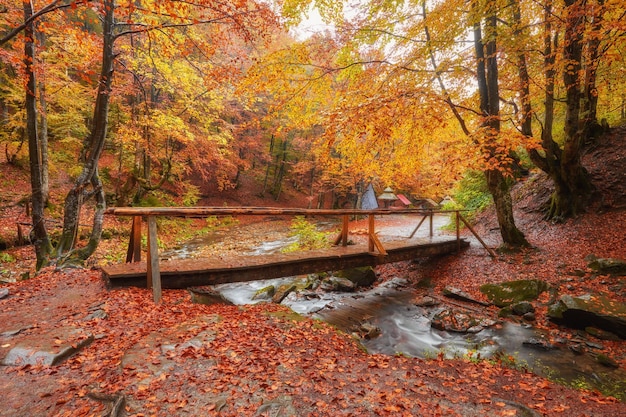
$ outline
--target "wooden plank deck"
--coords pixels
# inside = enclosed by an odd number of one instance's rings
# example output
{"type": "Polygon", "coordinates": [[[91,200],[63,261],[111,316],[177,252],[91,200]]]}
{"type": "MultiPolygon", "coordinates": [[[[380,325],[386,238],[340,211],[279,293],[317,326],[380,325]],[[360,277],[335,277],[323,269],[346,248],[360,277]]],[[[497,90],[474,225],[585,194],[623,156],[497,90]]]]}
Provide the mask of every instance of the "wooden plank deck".
{"type": "MultiPolygon", "coordinates": [[[[364,244],[343,246],[336,246],[330,249],[301,252],[272,254],[255,256],[234,256],[197,259],[165,260],[159,261],[162,288],[178,289],[194,286],[212,285],[225,283],[266,279],[337,270],[362,266],[371,266],[456,252],[461,247],[470,246],[468,241],[451,238],[416,239],[400,240],[385,242],[386,255],[368,251],[368,245],[364,244]]],[[[147,287],[147,262],[135,262],[102,267],[103,276],[111,287],[135,286],[147,287]]]]}

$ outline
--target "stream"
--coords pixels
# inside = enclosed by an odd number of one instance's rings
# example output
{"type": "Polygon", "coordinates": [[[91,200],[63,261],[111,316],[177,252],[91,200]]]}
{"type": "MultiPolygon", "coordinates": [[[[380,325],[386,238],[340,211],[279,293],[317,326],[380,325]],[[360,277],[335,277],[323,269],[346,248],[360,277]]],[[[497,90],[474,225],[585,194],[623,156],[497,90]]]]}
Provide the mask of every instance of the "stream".
{"type": "MultiPolygon", "coordinates": [[[[368,352],[390,355],[400,354],[419,358],[432,358],[442,355],[447,358],[464,357],[476,359],[500,358],[540,375],[574,384],[598,387],[616,380],[626,380],[626,372],[603,367],[589,355],[576,353],[566,347],[555,349],[543,349],[527,342],[544,339],[542,333],[528,325],[523,325],[505,321],[473,333],[460,333],[437,330],[431,326],[433,317],[447,306],[443,296],[432,306],[417,305],[416,301],[427,294],[427,290],[418,290],[408,287],[403,279],[395,278],[373,288],[351,292],[328,292],[307,290],[291,293],[281,302],[295,312],[328,322],[344,332],[356,334],[368,352]],[[376,329],[376,333],[371,337],[358,331],[365,324],[370,329],[376,329]]],[[[217,285],[213,287],[223,298],[236,305],[252,304],[267,301],[253,299],[257,291],[272,285],[277,288],[281,285],[306,280],[306,277],[288,277],[276,279],[217,285]]],[[[284,235],[280,238],[259,242],[244,253],[252,256],[275,252],[292,243],[295,239],[284,235]]],[[[206,245],[215,244],[226,235],[221,233],[213,233],[203,239],[197,239],[167,254],[168,257],[184,257],[206,245]]],[[[413,228],[405,224],[391,226],[380,231],[378,235],[384,241],[386,237],[410,235],[413,228]]],[[[436,216],[434,221],[435,235],[440,233],[439,229],[448,222],[447,216],[436,216]]],[[[415,237],[427,237],[430,230],[426,221],[415,237]]]]}

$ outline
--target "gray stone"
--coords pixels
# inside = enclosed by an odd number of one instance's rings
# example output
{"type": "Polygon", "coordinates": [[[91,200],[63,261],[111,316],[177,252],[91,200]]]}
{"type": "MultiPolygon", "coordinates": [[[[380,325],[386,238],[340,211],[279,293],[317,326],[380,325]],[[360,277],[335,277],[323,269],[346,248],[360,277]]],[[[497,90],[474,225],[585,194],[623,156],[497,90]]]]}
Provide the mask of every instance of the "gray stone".
{"type": "Polygon", "coordinates": [[[523,342],[524,347],[525,346],[530,347],[541,350],[551,350],[555,349],[554,345],[553,345],[546,340],[541,338],[531,338],[523,342]]]}
{"type": "Polygon", "coordinates": [[[294,406],[292,397],[285,395],[283,395],[269,401],[264,401],[262,405],[258,408],[254,416],[260,416],[265,415],[270,416],[293,417],[299,416],[294,406]]]}
{"type": "Polygon", "coordinates": [[[289,294],[297,289],[297,286],[293,283],[289,284],[286,284],[282,285],[277,288],[275,293],[272,298],[272,302],[277,303],[275,304],[280,304],[289,294]]]}
{"type": "Polygon", "coordinates": [[[529,312],[522,315],[522,316],[525,320],[530,321],[534,321],[536,320],[536,316],[534,312],[529,312]]]}
{"type": "Polygon", "coordinates": [[[602,354],[597,354],[595,358],[596,361],[600,364],[609,368],[611,368],[615,369],[619,368],[619,363],[610,357],[606,355],[602,354]]]}
{"type": "Polygon", "coordinates": [[[28,341],[20,343],[11,349],[2,360],[1,364],[7,366],[41,365],[52,366],[60,364],[66,359],[90,344],[94,339],[91,334],[86,337],[78,340],[63,341],[57,344],[58,339],[41,341],[37,344],[28,341]]]}
{"type": "Polygon", "coordinates": [[[274,285],[270,285],[257,290],[255,293],[252,297],[252,300],[271,300],[274,295],[275,295],[276,289],[274,285]]]}
{"type": "Polygon", "coordinates": [[[481,305],[488,305],[488,303],[478,300],[473,297],[467,293],[457,288],[453,287],[447,287],[443,289],[443,295],[449,298],[455,299],[457,300],[469,302],[481,305]]]}
{"type": "Polygon", "coordinates": [[[577,343],[569,346],[569,350],[573,352],[573,353],[577,355],[581,355],[585,353],[585,349],[583,345],[581,343],[577,343]]]}
{"type": "Polygon", "coordinates": [[[626,275],[626,260],[619,259],[613,258],[597,258],[593,255],[589,255],[589,256],[585,258],[588,262],[588,266],[595,271],[601,274],[622,275],[626,275]]]}
{"type": "Polygon", "coordinates": [[[535,310],[534,306],[529,302],[527,301],[523,301],[518,303],[513,304],[510,306],[512,314],[519,316],[524,316],[525,314],[534,312],[535,310]]]}
{"type": "Polygon", "coordinates": [[[7,288],[0,288],[0,299],[6,298],[9,294],[9,289],[7,288]]]}
{"type": "Polygon", "coordinates": [[[550,289],[549,284],[540,280],[518,280],[497,284],[485,284],[480,287],[480,291],[487,296],[490,301],[497,306],[502,308],[519,302],[536,300],[541,293],[550,289]]]}
{"type": "Polygon", "coordinates": [[[369,323],[362,323],[359,328],[358,331],[361,337],[365,339],[372,339],[378,337],[381,333],[381,329],[369,323]]]}
{"type": "Polygon", "coordinates": [[[466,313],[458,311],[446,309],[436,314],[433,318],[431,324],[432,327],[439,330],[443,330],[453,332],[465,333],[475,327],[480,325],[480,321],[466,313]]]}
{"type": "Polygon", "coordinates": [[[584,329],[588,327],[594,327],[609,332],[613,333],[623,339],[626,339],[626,305],[623,303],[618,303],[603,295],[591,294],[587,294],[579,297],[573,297],[569,295],[565,295],[561,296],[560,300],[549,306],[548,315],[554,322],[570,327],[580,329],[584,329]]]}
{"type": "Polygon", "coordinates": [[[608,332],[604,330],[593,327],[586,327],[585,330],[588,334],[597,338],[597,339],[611,341],[619,341],[620,339],[618,336],[610,332],[608,332]]]}
{"type": "Polygon", "coordinates": [[[191,296],[192,303],[207,305],[220,304],[233,304],[224,298],[219,292],[212,289],[204,288],[189,288],[188,290],[191,296]]]}
{"type": "Polygon", "coordinates": [[[25,330],[32,328],[32,326],[26,326],[26,327],[9,330],[6,331],[2,333],[0,333],[0,338],[5,338],[12,337],[17,335],[25,330]]]}
{"type": "Polygon", "coordinates": [[[105,319],[108,317],[106,312],[105,311],[101,309],[97,309],[89,314],[89,315],[85,317],[85,320],[90,321],[88,320],[99,319],[105,319]]]}
{"type": "Polygon", "coordinates": [[[357,267],[359,268],[354,268],[338,271],[334,275],[341,278],[345,278],[351,281],[358,287],[368,287],[372,285],[377,279],[375,271],[372,267],[357,267]]]}
{"type": "Polygon", "coordinates": [[[433,298],[429,296],[425,296],[420,299],[415,301],[414,300],[414,304],[419,307],[431,307],[440,304],[439,301],[438,301],[433,298]]]}
{"type": "Polygon", "coordinates": [[[600,344],[592,342],[587,341],[586,340],[585,345],[593,349],[602,350],[604,350],[604,346],[600,344]]]}
{"type": "Polygon", "coordinates": [[[352,281],[346,278],[337,277],[333,276],[326,279],[322,282],[322,289],[329,291],[345,291],[350,292],[356,290],[356,284],[352,281]]]}

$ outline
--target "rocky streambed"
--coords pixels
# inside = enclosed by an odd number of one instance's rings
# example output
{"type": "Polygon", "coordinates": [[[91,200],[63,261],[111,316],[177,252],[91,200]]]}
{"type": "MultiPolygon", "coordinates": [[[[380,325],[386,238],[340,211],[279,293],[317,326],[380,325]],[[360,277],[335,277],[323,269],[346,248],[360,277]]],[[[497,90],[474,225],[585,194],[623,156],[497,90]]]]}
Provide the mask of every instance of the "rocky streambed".
{"type": "MultiPolygon", "coordinates": [[[[393,355],[405,355],[426,358],[438,356],[506,361],[513,366],[527,369],[539,374],[581,386],[594,387],[610,386],[626,388],[626,375],[602,344],[602,340],[624,337],[626,318],[623,305],[610,306],[605,299],[596,295],[577,297],[558,293],[546,283],[534,279],[487,286],[482,289],[490,303],[473,299],[457,289],[450,288],[439,294],[429,288],[417,289],[399,276],[372,287],[375,276],[360,282],[333,273],[221,285],[210,288],[208,302],[229,302],[235,304],[270,302],[283,303],[297,313],[323,320],[356,337],[369,352],[393,355]],[[571,337],[558,338],[534,327],[534,309],[541,294],[549,294],[550,313],[554,321],[565,326],[581,328],[571,337]]],[[[274,235],[245,251],[252,256],[277,250],[293,242],[293,237],[274,235]]],[[[401,234],[412,226],[395,223],[391,234],[401,234]]]]}

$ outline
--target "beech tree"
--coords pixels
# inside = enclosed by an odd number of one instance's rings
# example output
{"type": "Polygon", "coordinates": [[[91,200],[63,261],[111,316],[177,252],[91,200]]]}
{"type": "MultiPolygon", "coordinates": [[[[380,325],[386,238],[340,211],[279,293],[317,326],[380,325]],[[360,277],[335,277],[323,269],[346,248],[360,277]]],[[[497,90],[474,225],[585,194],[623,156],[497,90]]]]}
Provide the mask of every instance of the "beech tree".
{"type": "Polygon", "coordinates": [[[334,14],[340,47],[336,54],[337,60],[326,65],[328,75],[349,70],[351,85],[333,109],[328,111],[332,116],[325,120],[326,136],[356,166],[388,183],[416,181],[416,173],[433,172],[433,166],[440,166],[438,179],[428,176],[435,182],[450,185],[452,179],[460,177],[459,171],[474,165],[484,171],[494,200],[504,243],[515,246],[528,244],[523,235],[515,225],[510,194],[512,182],[513,154],[519,135],[509,135],[501,129],[499,105],[497,46],[497,2],[473,3],[470,10],[464,2],[435,3],[431,14],[423,1],[411,2],[375,2],[351,7],[348,18],[334,14]],[[473,54],[466,47],[468,30],[473,28],[475,35],[473,54]],[[455,118],[464,134],[462,139],[449,125],[455,118]],[[476,79],[473,90],[467,87],[468,75],[476,79]],[[473,61],[473,71],[469,71],[469,60],[473,61]],[[453,168],[446,161],[457,161],[453,168]],[[446,108],[454,115],[446,116],[446,108]],[[481,31],[489,32],[484,39],[481,31]]]}
{"type": "MultiPolygon", "coordinates": [[[[91,255],[98,245],[102,229],[103,215],[106,204],[104,191],[98,170],[98,164],[107,137],[114,71],[119,52],[114,47],[117,40],[133,33],[148,33],[152,31],[181,30],[197,25],[227,25],[233,28],[239,39],[251,41],[261,34],[273,20],[273,14],[267,6],[244,1],[225,4],[208,0],[200,0],[196,2],[178,2],[174,0],[163,3],[148,1],[141,5],[136,2],[123,3],[123,7],[132,10],[141,10],[148,18],[140,21],[128,20],[119,23],[115,17],[118,6],[115,0],[103,0],[92,9],[99,13],[102,24],[102,57],[90,133],[85,137],[79,157],[81,169],[71,189],[65,197],[63,230],[56,247],[51,247],[43,219],[41,185],[41,169],[37,146],[32,146],[30,155],[33,189],[33,206],[38,206],[32,222],[41,229],[34,229],[38,268],[46,264],[51,256],[59,263],[82,261],[91,255]],[[95,202],[92,227],[88,243],[80,248],[76,246],[80,215],[86,201],[92,198],[95,202]]],[[[67,7],[77,8],[90,2],[55,0],[35,12],[25,6],[23,23],[9,22],[7,32],[0,39],[0,45],[6,43],[22,32],[26,33],[25,60],[27,70],[34,61],[32,45],[35,36],[29,36],[32,24],[43,15],[67,7]]],[[[36,134],[36,85],[33,77],[28,76],[27,101],[30,109],[27,113],[27,125],[33,145],[38,140],[36,134]]],[[[232,37],[224,35],[222,41],[227,42],[232,37]]],[[[214,33],[226,33],[222,30],[214,33]]]]}
{"type": "Polygon", "coordinates": [[[543,115],[540,125],[541,148],[531,147],[529,153],[534,164],[548,174],[555,184],[555,190],[547,206],[547,219],[561,220],[573,216],[584,210],[592,196],[593,186],[580,160],[584,146],[605,129],[598,120],[598,103],[610,78],[605,72],[600,79],[598,71],[611,65],[616,69],[624,59],[615,51],[623,40],[625,32],[618,22],[624,18],[626,11],[612,1],[598,0],[566,0],[561,4],[548,0],[542,3],[524,5],[527,9],[543,16],[542,42],[533,47],[534,38],[528,29],[533,23],[529,13],[524,14],[519,1],[514,2],[512,16],[518,41],[517,48],[519,68],[519,86],[521,107],[520,130],[526,136],[532,136],[535,115],[543,115]],[[533,96],[532,85],[542,85],[544,99],[543,106],[533,96]],[[564,113],[562,134],[556,133],[555,120],[559,118],[556,112],[564,113]],[[532,50],[541,50],[543,55],[536,60],[532,50]],[[532,67],[541,68],[540,72],[533,77],[532,67]]]}
{"type": "Polygon", "coordinates": [[[32,213],[34,244],[37,257],[37,268],[41,267],[45,261],[45,258],[51,249],[51,245],[44,222],[45,218],[44,210],[45,206],[46,194],[42,156],[42,149],[37,122],[37,102],[36,91],[37,91],[34,66],[35,62],[35,26],[32,19],[33,13],[32,4],[26,0],[23,4],[25,25],[24,32],[24,62],[26,82],[25,100],[26,116],[26,134],[28,138],[32,197],[32,213]]]}
{"type": "MultiPolygon", "coordinates": [[[[465,154],[477,158],[471,165],[484,171],[493,198],[504,243],[515,246],[528,244],[523,234],[515,225],[510,190],[515,181],[514,174],[518,169],[517,152],[526,148],[533,162],[553,179],[556,188],[547,211],[549,218],[561,219],[582,211],[593,189],[580,160],[584,142],[601,129],[597,114],[598,103],[609,102],[614,94],[601,94],[621,82],[612,73],[618,72],[623,58],[617,47],[623,45],[624,31],[622,23],[625,11],[613,0],[567,0],[553,8],[552,2],[512,1],[489,0],[469,2],[453,0],[431,3],[420,1],[372,2],[350,5],[345,15],[338,5],[315,4],[334,26],[336,42],[341,44],[334,58],[351,56],[350,64],[328,61],[326,74],[358,68],[366,69],[370,88],[356,87],[370,103],[392,105],[396,110],[407,96],[422,96],[427,105],[416,100],[411,103],[423,122],[440,110],[440,103],[445,104],[474,151],[465,154]],[[541,140],[534,139],[532,124],[540,120],[541,140]],[[537,29],[543,13],[544,36],[537,29]],[[605,86],[597,82],[606,76],[605,86]],[[374,66],[379,68],[376,75],[372,75],[374,66]],[[390,91],[398,92],[392,100],[390,91]]],[[[408,135],[400,113],[390,113],[376,120],[374,106],[355,94],[347,102],[337,101],[334,120],[349,121],[350,110],[355,117],[340,128],[326,130],[339,143],[344,143],[349,124],[361,134],[360,139],[351,141],[364,149],[363,153],[386,146],[397,152],[398,134],[394,128],[403,126],[406,140],[421,142],[420,135],[408,135]],[[368,130],[365,137],[359,129],[365,118],[373,125],[385,125],[368,130]],[[377,139],[366,142],[367,135],[377,139]]],[[[285,3],[287,17],[293,18],[314,2],[293,0],[285,3]]],[[[360,148],[356,145],[349,154],[357,155],[360,148]]],[[[426,123],[428,132],[438,131],[426,123]]],[[[467,147],[457,145],[458,149],[467,152],[467,147]]]]}

